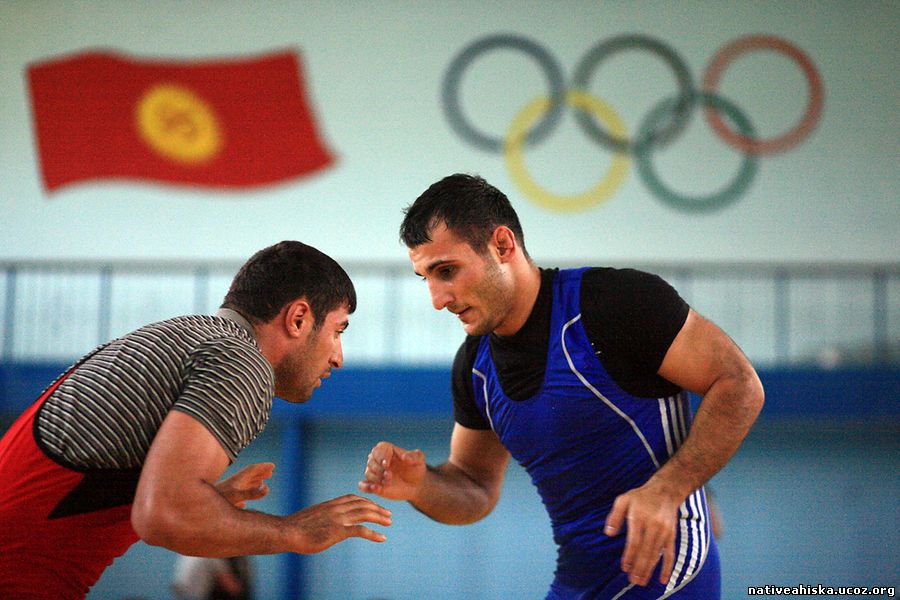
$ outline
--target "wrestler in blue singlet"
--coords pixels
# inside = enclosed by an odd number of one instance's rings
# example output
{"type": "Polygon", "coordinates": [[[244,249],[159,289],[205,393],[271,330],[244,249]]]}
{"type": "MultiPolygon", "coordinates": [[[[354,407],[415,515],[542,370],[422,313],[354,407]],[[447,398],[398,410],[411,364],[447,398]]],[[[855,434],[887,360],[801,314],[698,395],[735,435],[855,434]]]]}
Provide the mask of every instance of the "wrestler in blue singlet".
{"type": "Polygon", "coordinates": [[[585,269],[561,270],[554,279],[549,343],[544,381],[538,393],[526,400],[512,400],[504,393],[491,356],[488,335],[481,339],[474,363],[472,378],[476,407],[512,455],[529,473],[550,516],[555,540],[559,547],[556,576],[546,600],[622,600],[671,598],[679,600],[707,600],[719,598],[720,577],[717,551],[711,532],[707,501],[702,488],[692,493],[682,505],[676,533],[674,569],[667,585],[659,584],[659,564],[647,586],[630,585],[620,563],[626,540],[626,531],[610,539],[602,531],[615,497],[645,483],[680,446],[690,427],[691,413],[688,395],[683,392],[664,398],[647,398],[628,394],[611,378],[595,354],[581,321],[580,302],[581,277],[585,269]]]}

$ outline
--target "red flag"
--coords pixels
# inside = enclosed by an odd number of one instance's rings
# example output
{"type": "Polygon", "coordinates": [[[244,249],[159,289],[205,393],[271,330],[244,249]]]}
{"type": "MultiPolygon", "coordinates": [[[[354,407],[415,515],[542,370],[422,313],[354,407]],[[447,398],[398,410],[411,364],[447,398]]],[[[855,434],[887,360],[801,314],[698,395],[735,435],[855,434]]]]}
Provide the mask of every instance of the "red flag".
{"type": "Polygon", "coordinates": [[[38,150],[45,186],[51,191],[63,185],[83,180],[113,178],[137,179],[222,188],[238,188],[268,184],[316,172],[332,163],[333,158],[320,139],[306,96],[297,55],[291,50],[248,59],[189,61],[134,59],[110,52],[95,51],[31,65],[28,69],[38,150]]]}

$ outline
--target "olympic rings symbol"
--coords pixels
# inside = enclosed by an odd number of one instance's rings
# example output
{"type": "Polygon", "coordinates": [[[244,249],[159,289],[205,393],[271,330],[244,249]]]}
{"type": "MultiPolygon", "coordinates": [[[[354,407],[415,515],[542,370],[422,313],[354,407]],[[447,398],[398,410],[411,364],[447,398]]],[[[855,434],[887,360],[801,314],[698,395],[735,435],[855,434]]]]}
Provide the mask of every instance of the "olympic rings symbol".
{"type": "Polygon", "coordinates": [[[481,150],[503,154],[507,168],[520,191],[544,207],[561,211],[583,210],[610,197],[626,178],[632,156],[636,160],[638,172],[650,191],[663,202],[677,209],[690,212],[706,212],[720,209],[734,202],[745,192],[756,173],[758,157],[788,151],[808,137],[819,120],[824,100],[822,81],[813,63],[799,48],[780,38],[764,35],[749,36],[732,41],[718,50],[706,68],[700,91],[695,88],[688,66],[676,52],[662,41],[642,34],[625,34],[600,42],[588,51],[576,66],[570,88],[566,87],[562,68],[547,50],[528,38],[510,34],[495,34],[477,40],[462,50],[451,62],[444,77],[442,91],[443,106],[450,125],[460,137],[481,150]],[[805,112],[796,126],[785,133],[769,139],[759,139],[751,122],[737,106],[716,92],[724,71],[741,54],[758,50],[770,50],[786,56],[802,70],[808,85],[808,100],[805,112]],[[513,119],[504,137],[494,137],[480,131],[471,124],[460,103],[460,85],[466,69],[480,56],[498,49],[510,49],[526,54],[537,62],[546,77],[549,92],[529,102],[513,119]],[[740,168],[734,180],[722,189],[708,196],[693,197],[670,190],[655,173],[652,160],[654,152],[672,141],[684,129],[697,105],[702,105],[708,123],[721,139],[744,154],[740,168]],[[575,121],[590,138],[614,154],[608,171],[599,182],[580,195],[556,195],[542,188],[526,171],[523,148],[542,141],[554,130],[567,106],[576,110],[575,121]],[[636,135],[629,138],[624,124],[613,108],[587,91],[591,80],[602,63],[614,53],[633,48],[648,51],[673,70],[678,88],[677,96],[663,99],[650,110],[640,123],[636,135]]]}

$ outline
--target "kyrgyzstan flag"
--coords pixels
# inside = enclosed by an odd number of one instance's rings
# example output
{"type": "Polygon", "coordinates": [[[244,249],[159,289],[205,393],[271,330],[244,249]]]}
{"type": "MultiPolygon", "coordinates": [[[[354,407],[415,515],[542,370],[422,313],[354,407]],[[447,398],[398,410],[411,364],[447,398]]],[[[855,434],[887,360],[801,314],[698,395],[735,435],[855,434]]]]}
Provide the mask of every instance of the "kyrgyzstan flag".
{"type": "Polygon", "coordinates": [[[238,188],[265,185],[313,173],[333,163],[333,157],[320,139],[306,94],[298,57],[292,50],[243,59],[183,61],[136,59],[109,52],[93,51],[33,64],[28,71],[38,149],[45,187],[50,191],[76,181],[111,178],[134,179],[220,188],[238,188]]]}

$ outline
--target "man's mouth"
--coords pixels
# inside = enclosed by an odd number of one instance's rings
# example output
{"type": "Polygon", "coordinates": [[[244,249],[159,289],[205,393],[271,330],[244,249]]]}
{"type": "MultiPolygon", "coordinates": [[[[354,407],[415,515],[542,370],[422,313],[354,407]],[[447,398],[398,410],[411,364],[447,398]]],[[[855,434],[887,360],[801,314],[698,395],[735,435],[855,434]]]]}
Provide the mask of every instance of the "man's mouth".
{"type": "Polygon", "coordinates": [[[466,307],[466,308],[456,311],[458,310],[451,310],[455,315],[461,318],[462,316],[463,315],[469,311],[471,307],[466,307]]]}

